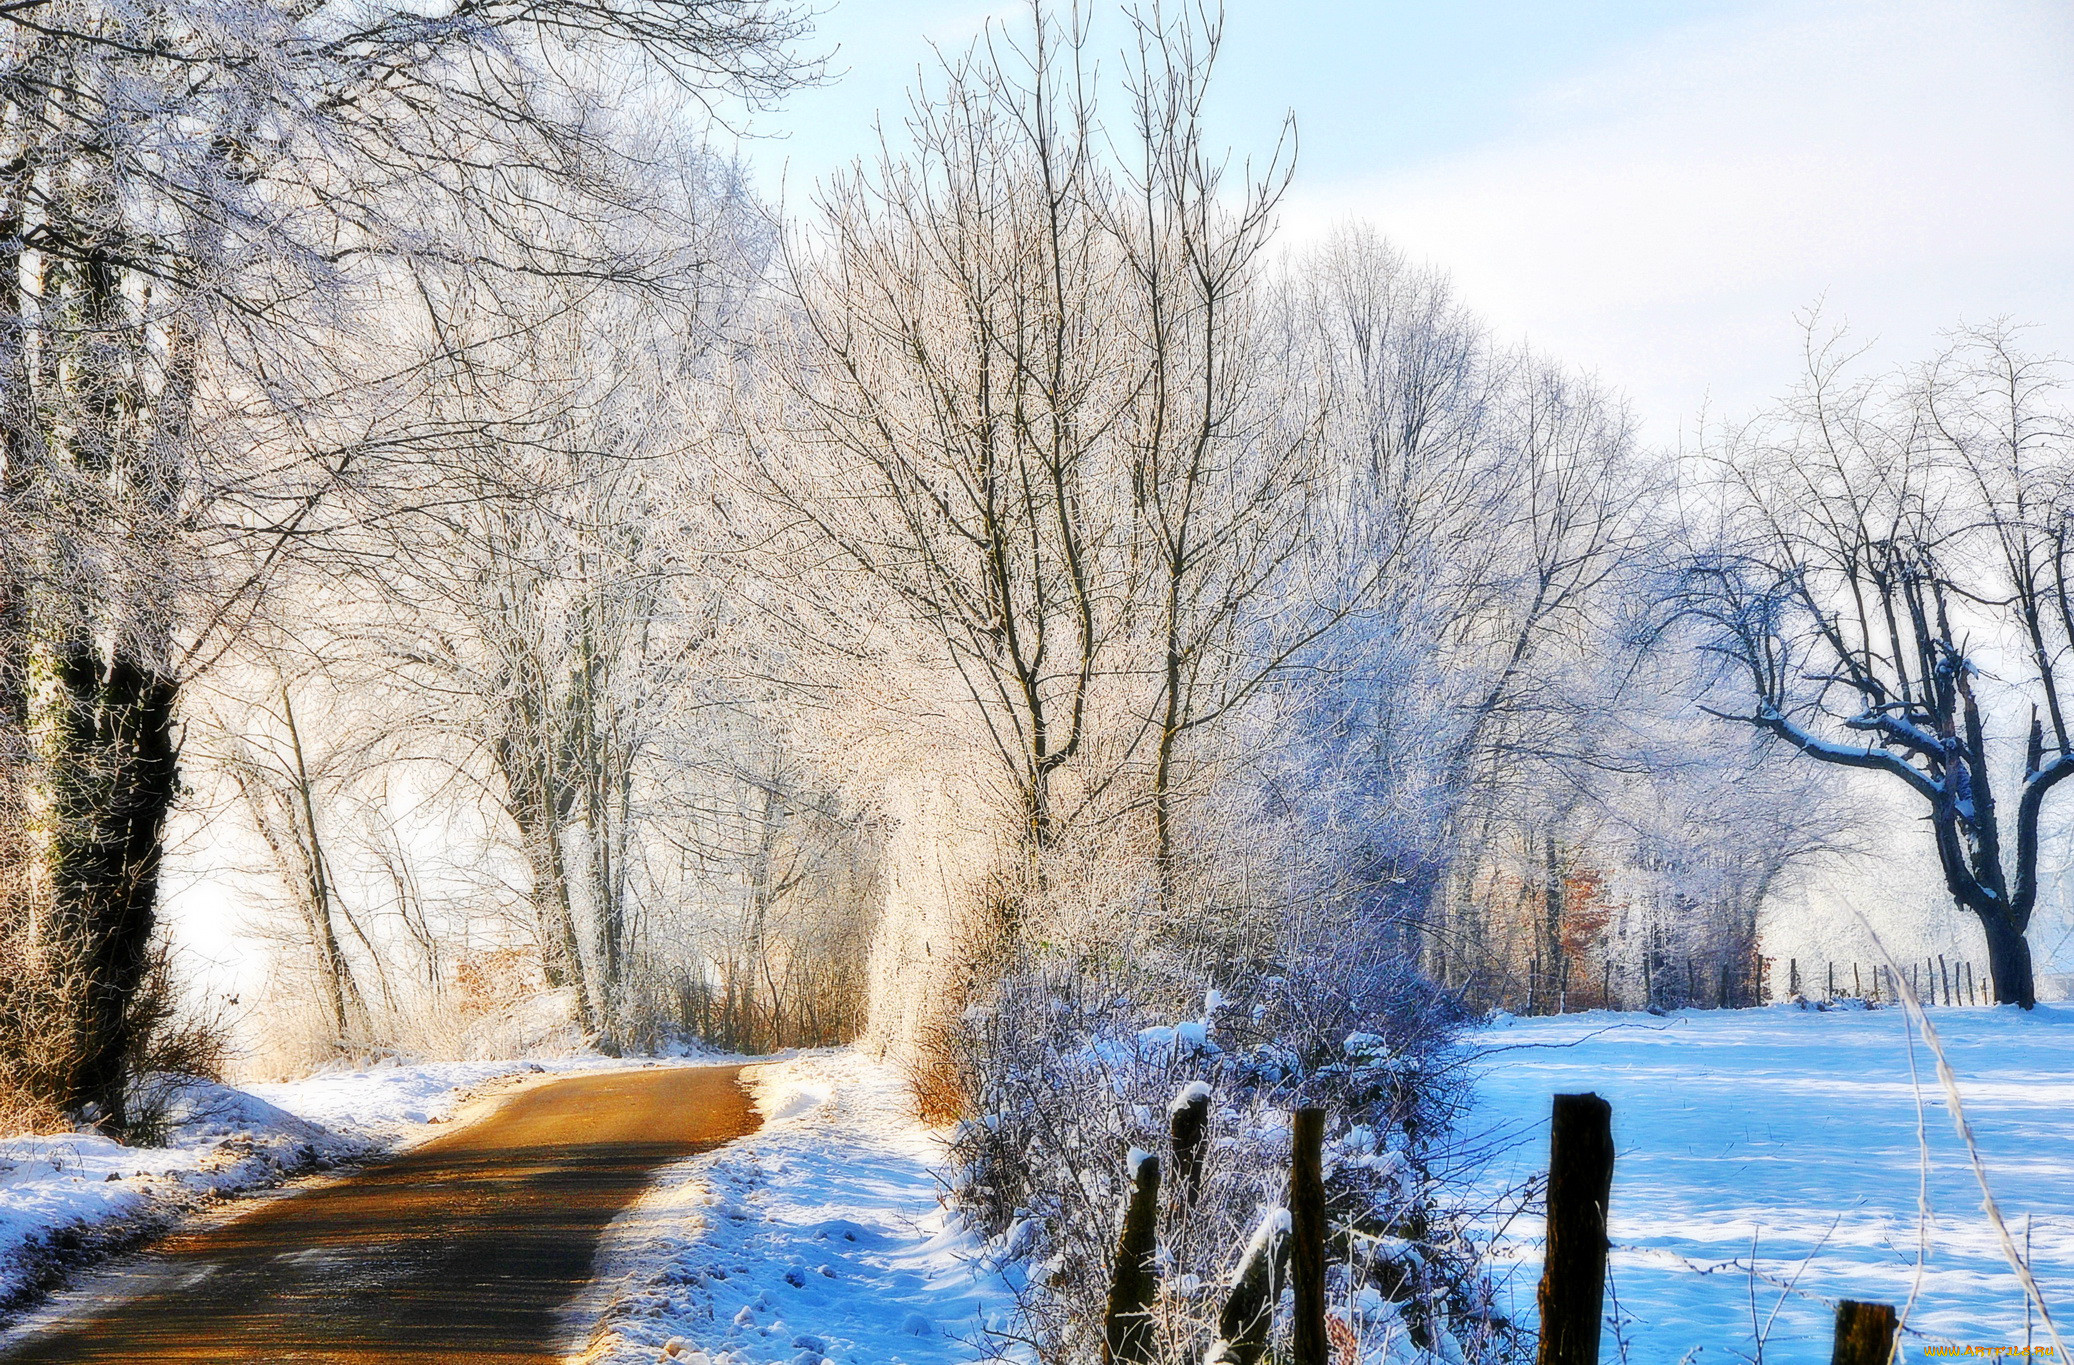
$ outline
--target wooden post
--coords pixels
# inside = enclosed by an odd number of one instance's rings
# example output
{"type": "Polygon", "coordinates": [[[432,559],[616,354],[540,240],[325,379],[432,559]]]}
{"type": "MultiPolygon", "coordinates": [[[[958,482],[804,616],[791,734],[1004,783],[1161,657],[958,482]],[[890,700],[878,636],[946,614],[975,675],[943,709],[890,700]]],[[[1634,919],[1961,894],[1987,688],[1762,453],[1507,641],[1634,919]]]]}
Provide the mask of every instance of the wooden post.
{"type": "Polygon", "coordinates": [[[1606,1212],[1614,1161],[1609,1104],[1595,1094],[1556,1095],[1553,1100],[1547,1206],[1547,1241],[1544,1271],[1537,1294],[1542,1332],[1536,1365],[1598,1365],[1607,1251],[1606,1212]]]}
{"type": "Polygon", "coordinates": [[[1180,1091],[1169,1106],[1171,1144],[1175,1171],[1173,1186],[1176,1197],[1184,1206],[1192,1205],[1199,1194],[1209,1111],[1212,1093],[1207,1084],[1196,1082],[1180,1091]]]}
{"type": "Polygon", "coordinates": [[[1317,1106],[1298,1109],[1294,1115],[1290,1177],[1291,1253],[1291,1280],[1294,1299],[1291,1346],[1293,1365],[1329,1365],[1330,1357],[1325,1325],[1326,1221],[1322,1175],[1322,1145],[1326,1112],[1317,1106]]]}
{"type": "Polygon", "coordinates": [[[1797,965],[1797,958],[1789,957],[1789,969],[1788,998],[1790,999],[1800,994],[1800,988],[1797,965]]]}
{"type": "Polygon", "coordinates": [[[1265,1356],[1289,1246],[1289,1213],[1273,1208],[1262,1219],[1246,1249],[1219,1318],[1219,1338],[1205,1355],[1203,1365],[1256,1365],[1265,1356]]]}
{"type": "MultiPolygon", "coordinates": [[[[1942,979],[1943,991],[1943,1004],[1948,1007],[1953,1004],[1951,981],[1944,955],[1940,954],[1937,957],[1938,976],[1942,979]]],[[[1933,979],[1933,991],[1938,982],[1933,979]]]]}
{"type": "Polygon", "coordinates": [[[1853,967],[1853,996],[1861,1000],[1865,998],[1859,965],[1854,960],[1853,967]]]}
{"type": "Polygon", "coordinates": [[[1833,1002],[1835,998],[1835,977],[1833,960],[1825,963],[1827,977],[1825,999],[1833,1002]]]}
{"type": "Polygon", "coordinates": [[[1610,952],[1602,961],[1602,995],[1601,1008],[1609,1010],[1613,1008],[1610,985],[1611,965],[1610,952]]]}
{"type": "Polygon", "coordinates": [[[1835,1331],[1831,1365],[1889,1365],[1893,1354],[1897,1323],[1896,1309],[1889,1304],[1843,1300],[1838,1305],[1835,1318],[1835,1331]]]}
{"type": "Polygon", "coordinates": [[[1105,1316],[1105,1335],[1102,1359],[1106,1365],[1156,1365],[1153,1325],[1149,1310],[1158,1289],[1154,1265],[1160,1176],[1157,1156],[1134,1152],[1130,1190],[1125,1206],[1112,1272],[1112,1283],[1105,1316]]]}
{"type": "Polygon", "coordinates": [[[1724,960],[1720,965],[1719,978],[1717,994],[1717,1008],[1728,1008],[1730,1004],[1730,971],[1729,964],[1724,960]]]}

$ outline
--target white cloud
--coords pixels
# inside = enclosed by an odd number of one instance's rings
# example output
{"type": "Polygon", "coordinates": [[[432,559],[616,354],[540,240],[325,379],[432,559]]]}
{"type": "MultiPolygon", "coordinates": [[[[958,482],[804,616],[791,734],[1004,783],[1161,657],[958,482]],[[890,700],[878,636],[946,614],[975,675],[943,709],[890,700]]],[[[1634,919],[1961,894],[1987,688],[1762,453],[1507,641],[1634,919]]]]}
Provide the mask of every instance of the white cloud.
{"type": "Polygon", "coordinates": [[[2040,342],[2067,344],[2074,330],[2074,11],[2049,1],[1824,3],[1758,4],[1734,19],[1684,27],[1523,101],[1512,134],[1451,160],[1362,180],[1300,187],[1286,218],[1298,238],[1351,215],[1371,219],[1413,252],[1453,269],[1467,298],[1500,324],[1632,391],[1655,436],[1669,437],[1711,391],[1716,407],[1743,409],[1790,379],[1795,311],[1813,302],[1886,339],[1896,359],[1924,351],[1943,326],[2007,314],[2042,323],[2040,342]]]}

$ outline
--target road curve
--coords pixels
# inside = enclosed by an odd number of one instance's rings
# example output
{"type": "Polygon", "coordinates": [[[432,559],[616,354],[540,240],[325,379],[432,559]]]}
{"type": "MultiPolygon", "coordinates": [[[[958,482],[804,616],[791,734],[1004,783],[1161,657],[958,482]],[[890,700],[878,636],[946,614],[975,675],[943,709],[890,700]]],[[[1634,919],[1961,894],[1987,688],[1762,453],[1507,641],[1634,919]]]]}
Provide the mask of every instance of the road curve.
{"type": "Polygon", "coordinates": [[[166,1240],[139,1264],[138,1276],[152,1288],[0,1353],[7,1365],[84,1365],[88,1362],[277,1362],[545,1365],[558,1361],[556,1312],[586,1284],[604,1225],[641,1194],[656,1168],[753,1131],[759,1122],[734,1068],[671,1066],[572,1077],[524,1088],[486,1117],[376,1166],[298,1195],[269,1202],[228,1224],[166,1240]]]}

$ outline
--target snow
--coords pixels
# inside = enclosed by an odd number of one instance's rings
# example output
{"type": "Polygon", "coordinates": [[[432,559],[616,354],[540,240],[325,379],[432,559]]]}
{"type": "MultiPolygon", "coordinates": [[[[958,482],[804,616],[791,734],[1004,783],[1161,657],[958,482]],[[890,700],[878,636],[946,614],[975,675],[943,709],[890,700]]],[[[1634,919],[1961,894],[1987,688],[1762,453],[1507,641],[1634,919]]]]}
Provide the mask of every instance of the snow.
{"type": "Polygon", "coordinates": [[[941,1136],[914,1119],[911,1093],[898,1071],[852,1050],[803,1053],[743,1073],[765,1122],[755,1135],[668,1168],[645,1199],[615,1222],[601,1256],[600,1281],[572,1313],[572,1332],[585,1365],[628,1365],[674,1359],[704,1365],[797,1362],[801,1365],[937,1365],[999,1359],[985,1332],[1008,1325],[1014,1308],[1010,1285],[983,1260],[980,1240],[940,1207],[938,1172],[945,1158],[941,1136]]]}
{"type": "Polygon", "coordinates": [[[592,1054],[533,1059],[404,1064],[396,1060],[360,1070],[326,1070],[292,1082],[247,1085],[246,1092],[333,1132],[392,1146],[432,1135],[424,1127],[446,1122],[475,1089],[503,1078],[534,1073],[594,1072],[608,1068],[647,1065],[651,1058],[614,1059],[592,1054]]]}
{"type": "Polygon", "coordinates": [[[91,1131],[0,1138],[0,1308],[12,1308],[44,1288],[65,1266],[103,1250],[117,1248],[218,1197],[237,1190],[275,1182],[292,1172],[352,1157],[367,1149],[363,1141],[327,1131],[258,1097],[210,1082],[181,1082],[168,1092],[167,1143],[157,1147],[124,1146],[91,1131]]]}
{"type": "MultiPolygon", "coordinates": [[[[1910,1359],[1922,1345],[2024,1345],[2025,1299],[1982,1209],[1981,1193],[1945,1107],[1931,1057],[1917,1037],[1913,1080],[1905,1015],[1899,1009],[1815,1011],[1783,1006],[1760,1010],[1642,1015],[1602,1013],[1498,1021],[1472,1037],[1484,1050],[1479,1106],[1464,1137],[1505,1147],[1484,1176],[1495,1190],[1545,1171],[1549,1096],[1592,1089],[1612,1102],[1617,1159],[1609,1217],[1619,1332],[1607,1334],[1606,1360],[1730,1362],[1761,1356],[1770,1365],[1827,1361],[1835,1300],[1846,1297],[1905,1304],[1910,1359]],[[1929,1216],[1918,1219],[1919,1189],[1929,1216]]],[[[2074,1107],[2074,1008],[2043,1006],[2034,1011],[1953,1008],[1932,1010],[2001,1209],[2059,1321],[2074,1317],[2074,1148],[2066,1123],[2074,1107]]],[[[1538,1261],[1539,1211],[1512,1223],[1505,1240],[1513,1312],[1531,1322],[1538,1261]]],[[[2033,1344],[2051,1341],[2033,1317],[2033,1344]]]]}
{"type": "Polygon", "coordinates": [[[476,1089],[501,1078],[544,1070],[593,1070],[623,1062],[580,1056],[535,1062],[515,1061],[406,1065],[392,1062],[369,1070],[322,1072],[300,1081],[237,1088],[189,1080],[170,1087],[164,1146],[125,1146],[90,1131],[0,1138],[0,1311],[18,1308],[48,1287],[69,1267],[130,1245],[234,1193],[278,1184],[292,1176],[365,1157],[431,1136],[476,1089]]]}
{"type": "MultiPolygon", "coordinates": [[[[1478,1102],[1461,1133],[1464,1151],[1495,1150],[1478,1179],[1491,1197],[1544,1171],[1549,1095],[1592,1089],[1612,1101],[1618,1157],[1611,1208],[1617,1329],[1606,1341],[1606,1360],[1724,1362],[1762,1357],[1773,1365],[1827,1360],[1834,1300],[1849,1297],[1907,1303],[1910,1345],[2023,1345],[2026,1302],[2002,1255],[1920,1038],[1911,1078],[1907,1018],[1899,1011],[1773,1009],[1498,1019],[1470,1036],[1479,1053],[1478,1102]]],[[[609,1231],[596,1283],[571,1310],[570,1333],[586,1365],[676,1360],[691,1365],[942,1365],[998,1359],[1014,1314],[1014,1287],[939,1200],[943,1136],[920,1123],[899,1072],[852,1049],[801,1054],[744,1070],[764,1126],[751,1137],[669,1167],[609,1231]]],[[[594,1069],[616,1063],[594,1058],[377,1067],[238,1091],[198,1083],[181,1091],[164,1148],[127,1148],[82,1132],[0,1141],[0,1296],[17,1301],[68,1254],[66,1229],[113,1244],[222,1194],[438,1131],[472,1092],[519,1071],[594,1069]]],[[[2000,1205],[2050,1304],[2074,1304],[2074,1145],[2065,1134],[2074,1103],[2074,1008],[1934,1010],[2000,1205]]],[[[1504,1226],[1496,1257],[1513,1313],[1532,1321],[1539,1212],[1504,1226]]],[[[1178,1031],[1136,1041],[1150,1047],[1200,1046],[1178,1031]]]]}

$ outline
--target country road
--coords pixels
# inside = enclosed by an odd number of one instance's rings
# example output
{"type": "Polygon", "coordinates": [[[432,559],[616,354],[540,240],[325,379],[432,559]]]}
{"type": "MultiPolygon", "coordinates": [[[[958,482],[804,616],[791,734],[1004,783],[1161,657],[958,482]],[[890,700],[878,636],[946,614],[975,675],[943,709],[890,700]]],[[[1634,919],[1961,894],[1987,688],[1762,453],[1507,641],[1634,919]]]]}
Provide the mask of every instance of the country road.
{"type": "Polygon", "coordinates": [[[521,1090],[485,1117],[371,1168],[291,1197],[274,1200],[227,1224],[168,1239],[121,1273],[144,1288],[0,1354],[6,1365],[106,1362],[295,1362],[542,1365],[557,1361],[557,1311],[585,1286],[604,1225],[641,1194],[656,1168],[755,1130],[759,1121],[733,1067],[669,1066],[560,1079],[521,1090]]]}

